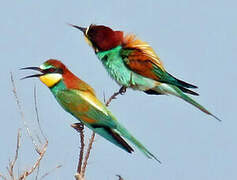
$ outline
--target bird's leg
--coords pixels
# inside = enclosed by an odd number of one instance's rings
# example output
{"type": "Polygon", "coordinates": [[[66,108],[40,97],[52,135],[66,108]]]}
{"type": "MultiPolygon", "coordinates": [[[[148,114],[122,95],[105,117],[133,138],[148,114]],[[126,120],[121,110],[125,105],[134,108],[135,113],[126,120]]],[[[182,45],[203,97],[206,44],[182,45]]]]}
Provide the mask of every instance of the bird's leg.
{"type": "Polygon", "coordinates": [[[107,107],[113,99],[116,99],[116,95],[117,97],[120,93],[120,95],[124,95],[126,91],[126,87],[124,86],[122,86],[119,90],[119,91],[114,93],[108,100],[105,104],[107,107]]]}
{"type": "Polygon", "coordinates": [[[119,89],[119,94],[124,95],[126,92],[126,88],[127,87],[123,86],[119,89]]]}
{"type": "Polygon", "coordinates": [[[75,123],[70,126],[72,127],[80,133],[84,130],[84,124],[80,123],[75,123]]]}

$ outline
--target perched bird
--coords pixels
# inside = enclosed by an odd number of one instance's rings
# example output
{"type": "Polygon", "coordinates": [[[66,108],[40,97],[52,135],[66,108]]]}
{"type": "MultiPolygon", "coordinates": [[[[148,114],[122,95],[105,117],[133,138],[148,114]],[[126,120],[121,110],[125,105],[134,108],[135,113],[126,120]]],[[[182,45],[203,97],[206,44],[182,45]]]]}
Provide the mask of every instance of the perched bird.
{"type": "Polygon", "coordinates": [[[122,86],[120,90],[121,93],[125,92],[127,87],[131,88],[135,90],[139,90],[152,95],[159,95],[170,94],[178,97],[193,105],[205,113],[212,116],[218,120],[221,121],[220,119],[211,113],[205,108],[187,95],[185,94],[200,95],[189,88],[197,88],[197,86],[190,84],[176,78],[167,72],[164,67],[160,59],[156,54],[149,44],[139,39],[134,35],[130,34],[124,35],[123,31],[115,31],[110,28],[103,25],[93,25],[93,24],[86,28],[69,24],[83,32],[86,40],[90,46],[94,49],[95,53],[104,66],[107,71],[110,75],[118,84],[122,86]]]}
{"type": "Polygon", "coordinates": [[[63,108],[64,110],[68,112],[76,118],[82,123],[96,133],[100,135],[114,144],[128,152],[131,153],[135,150],[121,137],[128,139],[132,143],[149,158],[153,158],[159,162],[161,162],[150,152],[136,139],[132,136],[126,128],[122,126],[112,114],[106,107],[103,103],[98,100],[94,91],[89,85],[77,77],[61,62],[53,59],[49,59],[39,67],[30,67],[22,68],[23,70],[27,69],[39,71],[40,73],[24,77],[23,79],[37,77],[49,88],[58,102],[63,108]]]}

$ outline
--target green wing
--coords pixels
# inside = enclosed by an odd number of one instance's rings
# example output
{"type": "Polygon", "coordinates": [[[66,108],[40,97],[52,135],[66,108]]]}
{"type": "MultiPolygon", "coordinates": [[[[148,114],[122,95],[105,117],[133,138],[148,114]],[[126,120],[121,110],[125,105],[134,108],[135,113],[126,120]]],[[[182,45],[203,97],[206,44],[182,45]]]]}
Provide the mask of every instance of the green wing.
{"type": "Polygon", "coordinates": [[[146,53],[138,49],[120,49],[120,54],[125,65],[131,70],[145,77],[158,81],[162,83],[165,83],[177,86],[184,92],[189,93],[195,95],[197,95],[197,93],[191,91],[184,88],[197,88],[197,86],[190,84],[176,78],[167,72],[165,70],[161,63],[157,63],[157,58],[146,53]]]}
{"type": "Polygon", "coordinates": [[[90,96],[93,94],[86,94],[89,96],[85,96],[84,92],[81,92],[77,90],[62,90],[64,91],[59,91],[57,94],[57,99],[64,109],[78,119],[89,128],[96,133],[97,133],[112,143],[130,153],[135,150],[120,136],[121,132],[116,128],[121,127],[113,116],[106,108],[95,96],[90,96]],[[93,99],[88,99],[91,98],[93,99]]]}
{"type": "Polygon", "coordinates": [[[86,99],[83,95],[84,92],[81,92],[77,90],[62,90],[57,93],[57,99],[62,106],[66,111],[70,113],[84,123],[89,125],[96,126],[96,125],[100,126],[104,126],[112,128],[116,128],[116,120],[103,104],[94,96],[90,94],[86,99]]]}
{"type": "Polygon", "coordinates": [[[120,136],[122,136],[130,141],[149,158],[153,158],[159,161],[155,156],[151,153],[137,140],[131,135],[127,129],[125,129],[107,109],[104,104],[99,101],[94,95],[92,97],[90,93],[85,95],[85,92],[81,92],[77,90],[62,90],[57,93],[56,97],[58,101],[66,111],[70,113],[85,124],[89,128],[103,137],[112,143],[130,153],[134,151],[132,147],[120,136]]]}

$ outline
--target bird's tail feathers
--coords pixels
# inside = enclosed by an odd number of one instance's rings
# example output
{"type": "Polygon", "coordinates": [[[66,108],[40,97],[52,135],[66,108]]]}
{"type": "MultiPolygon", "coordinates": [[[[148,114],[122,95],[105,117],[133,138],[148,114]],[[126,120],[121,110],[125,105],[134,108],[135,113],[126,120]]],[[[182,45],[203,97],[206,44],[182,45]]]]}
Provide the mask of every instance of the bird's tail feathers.
{"type": "Polygon", "coordinates": [[[117,129],[118,129],[119,134],[130,141],[132,143],[142,152],[149,158],[153,158],[154,159],[160,163],[162,162],[154,155],[141,143],[134,137],[129,133],[127,129],[126,129],[121,125],[119,124],[117,129]]]}
{"type": "Polygon", "coordinates": [[[95,126],[97,127],[93,127],[93,130],[100,135],[117,146],[123,149],[129,153],[132,153],[134,151],[132,147],[116,132],[115,131],[115,130],[108,127],[102,126],[95,126]]]}
{"type": "Polygon", "coordinates": [[[179,87],[180,90],[185,93],[197,96],[199,96],[199,94],[193,91],[183,87],[179,87]]]}
{"type": "Polygon", "coordinates": [[[178,87],[191,88],[198,88],[196,85],[190,84],[186,82],[179,79],[178,79],[170,74],[168,73],[169,76],[173,78],[176,82],[176,84],[178,87]]]}
{"type": "Polygon", "coordinates": [[[210,115],[219,121],[221,121],[220,119],[211,113],[205,108],[194,100],[187,95],[182,92],[183,90],[184,89],[180,89],[180,88],[173,85],[163,83],[161,84],[160,85],[156,87],[156,89],[158,92],[162,92],[168,94],[170,94],[176,96],[193,105],[199,109],[200,110],[209,115],[210,115]]]}

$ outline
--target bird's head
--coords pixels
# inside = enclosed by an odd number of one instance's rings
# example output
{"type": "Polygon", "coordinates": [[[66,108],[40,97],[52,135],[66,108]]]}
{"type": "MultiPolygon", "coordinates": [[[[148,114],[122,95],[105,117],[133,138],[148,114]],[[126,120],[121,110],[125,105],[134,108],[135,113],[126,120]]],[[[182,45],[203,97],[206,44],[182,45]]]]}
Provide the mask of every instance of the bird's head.
{"type": "Polygon", "coordinates": [[[63,76],[63,75],[67,69],[65,65],[59,61],[54,59],[50,59],[48,60],[38,67],[31,67],[21,68],[21,70],[27,70],[25,69],[35,70],[41,72],[38,74],[36,74],[24,77],[23,79],[35,77],[39,77],[39,78],[48,88],[52,87],[58,83],[58,82],[62,80],[63,76]]]}
{"type": "Polygon", "coordinates": [[[123,40],[123,32],[121,31],[115,31],[108,27],[101,25],[93,25],[93,24],[86,28],[74,25],[70,25],[73,27],[78,29],[83,32],[84,35],[86,40],[90,46],[92,46],[96,53],[98,52],[105,51],[112,49],[122,44],[123,40]]]}

